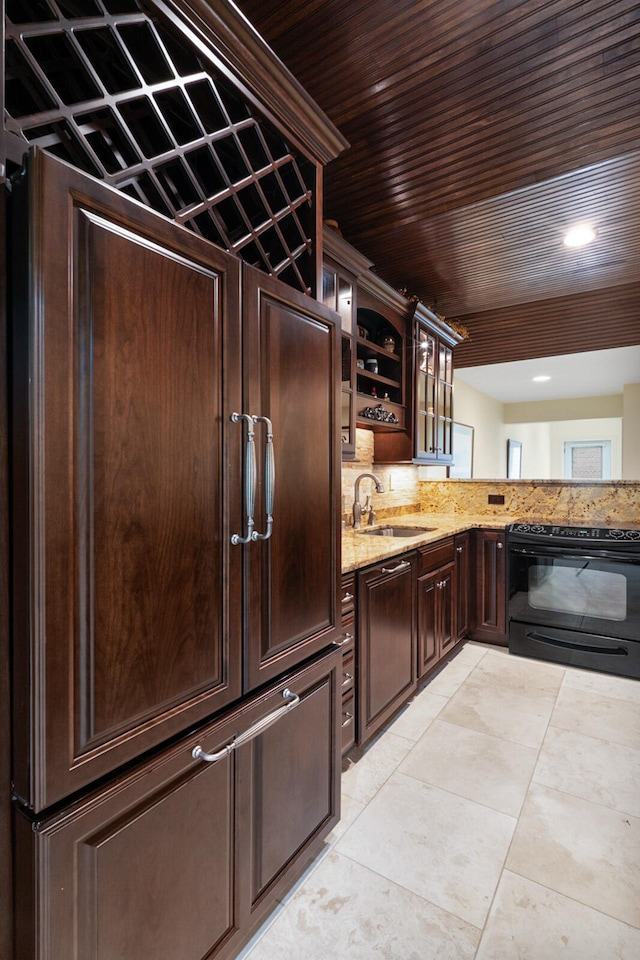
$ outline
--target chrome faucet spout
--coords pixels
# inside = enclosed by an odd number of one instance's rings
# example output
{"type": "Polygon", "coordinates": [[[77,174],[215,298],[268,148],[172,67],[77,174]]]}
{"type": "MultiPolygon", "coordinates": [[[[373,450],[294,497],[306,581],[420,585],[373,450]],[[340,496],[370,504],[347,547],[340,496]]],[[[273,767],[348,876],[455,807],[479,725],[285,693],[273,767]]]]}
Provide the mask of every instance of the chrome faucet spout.
{"type": "Polygon", "coordinates": [[[385,493],[384,486],[379,478],[374,473],[362,473],[356,479],[354,487],[354,501],[352,510],[353,514],[353,526],[355,530],[361,528],[361,520],[363,508],[360,502],[360,483],[362,479],[369,478],[373,480],[375,484],[376,493],[385,493]]]}

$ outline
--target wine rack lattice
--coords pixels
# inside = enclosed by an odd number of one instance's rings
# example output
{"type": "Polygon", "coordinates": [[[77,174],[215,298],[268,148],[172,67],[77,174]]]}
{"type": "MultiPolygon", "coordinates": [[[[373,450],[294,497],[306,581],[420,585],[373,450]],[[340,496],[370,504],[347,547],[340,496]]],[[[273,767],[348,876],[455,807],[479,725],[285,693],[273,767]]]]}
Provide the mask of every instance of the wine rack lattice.
{"type": "Polygon", "coordinates": [[[286,283],[309,293],[313,267],[315,166],[308,158],[292,149],[277,128],[246,102],[225,75],[173,24],[162,18],[152,4],[142,0],[5,0],[5,129],[106,182],[286,283]]]}

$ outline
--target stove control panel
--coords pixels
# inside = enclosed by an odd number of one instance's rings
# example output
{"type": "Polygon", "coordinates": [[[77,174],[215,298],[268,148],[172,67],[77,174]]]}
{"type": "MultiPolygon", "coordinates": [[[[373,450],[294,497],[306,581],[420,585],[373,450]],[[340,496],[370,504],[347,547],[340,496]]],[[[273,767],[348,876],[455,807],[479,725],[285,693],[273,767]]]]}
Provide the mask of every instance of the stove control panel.
{"type": "Polygon", "coordinates": [[[591,541],[640,541],[640,529],[597,528],[549,525],[534,523],[514,523],[508,526],[508,531],[512,533],[529,535],[547,538],[566,538],[591,541]]]}

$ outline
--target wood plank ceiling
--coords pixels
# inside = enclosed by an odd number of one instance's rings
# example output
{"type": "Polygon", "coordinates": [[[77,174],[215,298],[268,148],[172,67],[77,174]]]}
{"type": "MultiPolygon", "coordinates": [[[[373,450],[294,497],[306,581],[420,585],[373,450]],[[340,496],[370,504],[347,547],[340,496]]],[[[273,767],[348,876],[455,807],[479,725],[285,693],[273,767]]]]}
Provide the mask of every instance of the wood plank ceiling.
{"type": "Polygon", "coordinates": [[[405,287],[441,314],[466,325],[471,338],[456,348],[457,367],[639,344],[640,336],[640,4],[635,0],[236,0],[239,7],[350,142],[350,148],[325,171],[325,217],[337,220],[345,238],[375,263],[375,271],[394,287],[405,287]],[[592,223],[598,239],[588,248],[570,250],[562,244],[563,231],[576,220],[592,223]]]}

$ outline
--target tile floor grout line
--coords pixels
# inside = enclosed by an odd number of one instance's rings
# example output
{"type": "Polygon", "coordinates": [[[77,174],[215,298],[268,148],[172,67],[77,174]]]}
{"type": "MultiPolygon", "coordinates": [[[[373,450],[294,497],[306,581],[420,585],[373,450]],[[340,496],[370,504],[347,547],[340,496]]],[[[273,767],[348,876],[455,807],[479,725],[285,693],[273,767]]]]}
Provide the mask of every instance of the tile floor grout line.
{"type": "MultiPolygon", "coordinates": [[[[567,670],[564,670],[553,701],[553,705],[537,750],[535,761],[532,766],[531,773],[517,814],[515,818],[515,825],[509,843],[507,847],[493,893],[485,918],[474,956],[475,960],[482,946],[483,938],[487,928],[501,883],[505,874],[506,866],[523,810],[525,806],[538,765],[552,717],[567,670]]],[[[514,873],[511,869],[509,872],[514,873]]]]}

